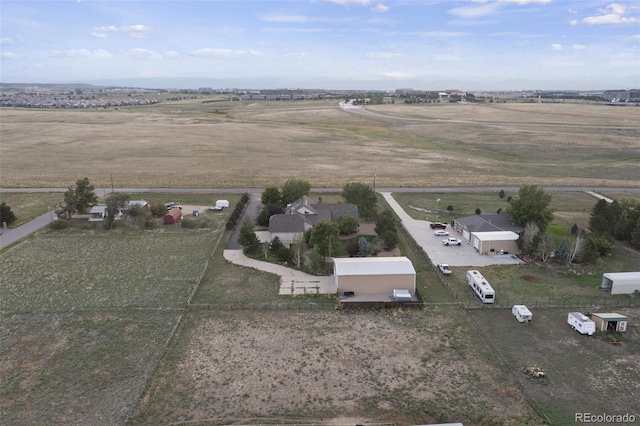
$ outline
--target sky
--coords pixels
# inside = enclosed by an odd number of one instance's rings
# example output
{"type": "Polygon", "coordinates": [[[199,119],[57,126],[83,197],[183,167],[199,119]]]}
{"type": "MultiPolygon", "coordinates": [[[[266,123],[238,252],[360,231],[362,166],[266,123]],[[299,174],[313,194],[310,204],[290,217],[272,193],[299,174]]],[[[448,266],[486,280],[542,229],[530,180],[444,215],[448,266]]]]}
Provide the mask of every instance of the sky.
{"type": "Polygon", "coordinates": [[[616,0],[293,0],[109,1],[105,0],[17,1],[0,0],[0,83],[80,83],[167,88],[300,88],[393,90],[401,87],[425,90],[594,90],[640,88],[640,1],[616,0]]]}

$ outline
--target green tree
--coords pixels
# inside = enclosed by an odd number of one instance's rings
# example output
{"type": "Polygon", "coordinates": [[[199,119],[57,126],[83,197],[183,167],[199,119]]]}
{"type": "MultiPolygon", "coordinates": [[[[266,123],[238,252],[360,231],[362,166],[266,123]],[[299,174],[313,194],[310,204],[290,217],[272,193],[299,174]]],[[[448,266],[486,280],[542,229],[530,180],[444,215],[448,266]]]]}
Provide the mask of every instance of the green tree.
{"type": "Polygon", "coordinates": [[[369,244],[366,238],[365,237],[361,237],[358,241],[358,250],[357,255],[360,257],[365,257],[367,254],[369,248],[369,244]]]}
{"type": "Polygon", "coordinates": [[[280,190],[276,187],[272,186],[266,188],[263,192],[261,197],[261,201],[264,206],[273,205],[280,205],[282,197],[280,190]]]}
{"type": "Polygon", "coordinates": [[[9,205],[5,204],[7,203],[3,201],[0,204],[0,224],[5,223],[6,223],[10,225],[17,220],[17,218],[9,205]]]}
{"type": "Polygon", "coordinates": [[[126,205],[130,198],[128,195],[120,193],[111,193],[106,199],[106,207],[107,217],[105,221],[105,227],[108,229],[113,229],[114,225],[114,222],[118,216],[120,210],[124,209],[126,205]]]}
{"type": "Polygon", "coordinates": [[[352,234],[357,232],[359,223],[357,219],[349,214],[344,216],[340,217],[336,223],[340,231],[340,234],[345,235],[352,234]]]}
{"type": "Polygon", "coordinates": [[[523,226],[527,223],[532,222],[536,224],[542,233],[545,231],[547,226],[553,219],[553,211],[550,207],[551,200],[551,196],[535,185],[525,185],[520,188],[518,198],[512,199],[507,208],[507,212],[515,223],[523,226]]]}
{"type": "Polygon", "coordinates": [[[631,233],[630,240],[630,244],[635,248],[640,248],[640,219],[639,217],[635,224],[635,226],[632,232],[631,233]]]}
{"type": "Polygon", "coordinates": [[[238,243],[243,246],[245,252],[251,252],[259,246],[260,242],[258,238],[255,233],[255,229],[254,224],[250,217],[244,218],[244,220],[239,231],[238,239],[238,243]]]}
{"type": "Polygon", "coordinates": [[[475,209],[475,213],[476,215],[480,215],[481,214],[481,210],[479,207],[475,209]]]}
{"type": "Polygon", "coordinates": [[[85,177],[85,178],[77,180],[75,189],[78,206],[78,213],[86,213],[89,206],[93,205],[97,202],[98,198],[95,193],[95,187],[90,183],[89,179],[85,177]]]}
{"type": "Polygon", "coordinates": [[[311,230],[310,241],[315,250],[323,257],[331,256],[332,251],[338,246],[340,232],[336,223],[321,219],[315,224],[311,230]]]}
{"type": "Polygon", "coordinates": [[[309,182],[301,179],[292,178],[292,179],[287,180],[283,186],[281,194],[281,201],[283,205],[287,205],[295,201],[305,195],[309,194],[311,187],[309,182]]]}
{"type": "Polygon", "coordinates": [[[397,246],[399,240],[397,228],[397,221],[392,209],[387,209],[380,213],[376,222],[375,232],[383,241],[383,246],[386,250],[390,250],[396,246],[397,246]]]}
{"type": "Polygon", "coordinates": [[[358,211],[361,218],[371,219],[375,218],[377,210],[377,197],[375,191],[367,184],[359,182],[347,183],[343,188],[342,195],[343,199],[348,203],[352,203],[358,206],[358,211]]]}
{"type": "Polygon", "coordinates": [[[68,187],[68,188],[64,195],[63,203],[61,205],[61,210],[69,219],[73,213],[86,213],[89,206],[96,203],[98,198],[95,193],[95,189],[93,185],[91,185],[89,179],[85,177],[85,178],[76,180],[76,187],[68,187]]]}
{"type": "Polygon", "coordinates": [[[500,190],[499,194],[499,198],[503,199],[505,196],[506,195],[504,190],[500,190]]]}

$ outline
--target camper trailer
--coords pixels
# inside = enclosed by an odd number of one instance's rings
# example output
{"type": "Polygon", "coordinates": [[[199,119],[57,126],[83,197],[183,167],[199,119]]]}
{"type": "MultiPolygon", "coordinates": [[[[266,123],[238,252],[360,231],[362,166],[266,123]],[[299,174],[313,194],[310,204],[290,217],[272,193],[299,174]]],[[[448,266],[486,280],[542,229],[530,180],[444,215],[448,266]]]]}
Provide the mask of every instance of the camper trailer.
{"type": "Polygon", "coordinates": [[[594,334],[596,330],[595,323],[590,319],[586,316],[581,313],[577,312],[572,312],[568,314],[568,318],[567,322],[573,329],[577,331],[581,334],[585,334],[590,336],[594,334]]]}
{"type": "Polygon", "coordinates": [[[483,303],[494,303],[495,299],[495,292],[491,286],[485,278],[481,275],[479,271],[475,270],[468,270],[467,273],[467,278],[469,286],[470,286],[482,302],[483,303]]]}
{"type": "Polygon", "coordinates": [[[530,310],[524,305],[514,305],[512,309],[512,313],[517,320],[521,323],[527,323],[531,321],[533,316],[530,310]]]}

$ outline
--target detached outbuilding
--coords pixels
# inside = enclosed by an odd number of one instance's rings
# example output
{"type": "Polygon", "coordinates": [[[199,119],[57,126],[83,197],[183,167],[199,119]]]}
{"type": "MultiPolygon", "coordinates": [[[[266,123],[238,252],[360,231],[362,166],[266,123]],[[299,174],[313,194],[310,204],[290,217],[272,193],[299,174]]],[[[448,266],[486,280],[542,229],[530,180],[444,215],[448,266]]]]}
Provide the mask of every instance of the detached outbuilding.
{"type": "Polygon", "coordinates": [[[166,215],[164,217],[163,223],[168,225],[177,223],[181,221],[182,217],[182,210],[179,208],[173,208],[172,210],[168,211],[166,215]]]}
{"type": "Polygon", "coordinates": [[[625,332],[627,328],[628,317],[615,313],[593,313],[591,317],[592,320],[595,324],[597,330],[602,331],[612,331],[625,332]]]}
{"type": "Polygon", "coordinates": [[[406,257],[370,257],[366,258],[334,258],[334,274],[335,284],[339,295],[347,295],[354,296],[365,295],[374,300],[376,296],[382,301],[393,300],[394,291],[396,295],[402,294],[405,299],[407,292],[415,296],[416,286],[416,272],[410,260],[406,257]],[[397,291],[404,290],[404,292],[397,291]]]}
{"type": "Polygon", "coordinates": [[[520,252],[517,243],[519,236],[517,233],[510,231],[495,231],[491,232],[473,232],[471,235],[471,241],[473,246],[479,254],[487,254],[487,255],[516,253],[520,252]]]}
{"type": "Polygon", "coordinates": [[[604,273],[602,281],[601,288],[609,290],[612,295],[619,294],[631,294],[636,291],[640,292],[640,272],[621,272],[619,273],[604,273]]]}

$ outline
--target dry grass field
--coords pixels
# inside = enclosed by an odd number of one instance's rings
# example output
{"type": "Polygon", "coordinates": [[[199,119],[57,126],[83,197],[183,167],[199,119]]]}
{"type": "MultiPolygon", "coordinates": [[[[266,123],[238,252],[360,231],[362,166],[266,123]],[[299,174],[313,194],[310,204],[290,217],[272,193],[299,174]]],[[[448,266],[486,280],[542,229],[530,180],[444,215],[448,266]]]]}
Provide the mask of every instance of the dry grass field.
{"type": "Polygon", "coordinates": [[[229,311],[225,312],[203,311],[190,313],[184,320],[180,330],[144,396],[139,410],[132,420],[133,424],[312,424],[390,423],[399,425],[422,424],[431,421],[462,421],[470,425],[538,425],[542,421],[527,403],[520,389],[510,384],[508,376],[487,355],[488,348],[469,326],[466,316],[461,310],[343,312],[229,311]]]}
{"type": "Polygon", "coordinates": [[[569,104],[485,104],[479,105],[433,104],[416,106],[384,105],[367,107],[374,114],[364,115],[345,112],[332,101],[203,104],[199,99],[124,110],[2,110],[2,163],[0,178],[3,187],[44,187],[72,185],[76,179],[86,176],[98,187],[110,187],[112,175],[115,187],[261,187],[282,183],[289,177],[303,176],[316,187],[340,187],[350,181],[369,181],[375,172],[379,186],[510,185],[533,183],[544,185],[640,186],[640,108],[569,104]]]}

